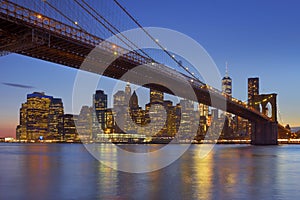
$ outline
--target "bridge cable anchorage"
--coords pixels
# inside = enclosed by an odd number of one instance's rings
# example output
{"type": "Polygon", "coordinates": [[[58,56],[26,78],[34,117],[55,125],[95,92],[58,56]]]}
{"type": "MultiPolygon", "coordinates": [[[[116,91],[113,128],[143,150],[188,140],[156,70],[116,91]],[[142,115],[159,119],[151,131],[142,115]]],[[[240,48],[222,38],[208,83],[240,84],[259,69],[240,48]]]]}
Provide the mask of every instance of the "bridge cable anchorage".
{"type": "Polygon", "coordinates": [[[87,3],[83,0],[81,1],[91,10],[99,17],[111,27],[110,29],[106,24],[102,22],[93,14],[82,5],[78,0],[74,0],[76,3],[98,22],[103,26],[110,32],[114,35],[122,42],[128,47],[134,51],[134,52],[139,53],[135,50],[135,48],[137,49],[141,51],[145,56],[153,62],[154,62],[154,59],[149,56],[146,52],[141,49],[135,44],[131,41],[123,34],[113,25],[107,20],[106,19],[106,18],[101,15],[93,8],[87,3]],[[117,32],[131,44],[130,46],[128,43],[123,40],[120,36],[116,35],[117,34],[111,29],[113,29],[117,32]],[[135,47],[134,49],[131,45],[133,45],[135,47]]]}
{"type": "Polygon", "coordinates": [[[159,41],[154,38],[137,20],[116,0],[113,0],[118,6],[121,10],[123,10],[128,17],[140,28],[141,28],[146,35],[157,45],[177,64],[189,74],[196,80],[203,84],[206,84],[204,83],[192,73],[182,65],[183,64],[179,61],[159,43],[159,41]]]}
{"type": "Polygon", "coordinates": [[[148,59],[149,59],[153,62],[155,62],[155,60],[148,54],[143,50],[139,48],[136,44],[129,39],[117,28],[111,23],[102,15],[85,1],[86,0],[81,0],[84,4],[86,6],[91,10],[100,18],[112,28],[114,30],[112,30],[108,27],[102,22],[94,15],[83,6],[78,0],[73,0],[82,8],[98,22],[108,30],[125,44],[130,48],[135,51],[135,50],[136,49],[143,53],[148,59]],[[115,31],[121,35],[126,40],[132,45],[135,47],[135,49],[121,38],[117,35],[116,34],[114,31],[115,31]]]}

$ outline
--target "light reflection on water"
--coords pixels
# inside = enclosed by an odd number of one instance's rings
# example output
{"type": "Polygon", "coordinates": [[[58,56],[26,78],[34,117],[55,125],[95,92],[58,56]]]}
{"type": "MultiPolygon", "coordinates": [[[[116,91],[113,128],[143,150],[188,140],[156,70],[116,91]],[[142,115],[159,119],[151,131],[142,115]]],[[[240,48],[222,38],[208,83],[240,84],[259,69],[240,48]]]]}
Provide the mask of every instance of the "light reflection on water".
{"type": "MultiPolygon", "coordinates": [[[[277,146],[220,145],[216,145],[213,151],[202,160],[199,156],[200,146],[194,145],[179,159],[164,169],[149,173],[133,174],[116,171],[98,162],[86,151],[83,145],[77,144],[0,144],[0,199],[290,199],[300,197],[300,192],[298,188],[298,181],[300,177],[300,146],[295,145],[277,146]]],[[[154,149],[160,145],[127,145],[123,148],[139,152],[154,149]]],[[[104,154],[110,153],[112,157],[117,156],[115,152],[108,152],[107,145],[100,145],[99,150],[104,154]]],[[[171,151],[176,151],[176,144],[171,151]]]]}

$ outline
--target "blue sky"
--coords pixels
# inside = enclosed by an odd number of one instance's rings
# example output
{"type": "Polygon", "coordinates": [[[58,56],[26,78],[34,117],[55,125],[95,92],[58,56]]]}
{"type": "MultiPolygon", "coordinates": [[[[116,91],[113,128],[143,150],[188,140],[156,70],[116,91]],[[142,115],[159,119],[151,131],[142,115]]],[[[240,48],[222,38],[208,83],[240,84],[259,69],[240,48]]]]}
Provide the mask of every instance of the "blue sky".
{"type": "MultiPolygon", "coordinates": [[[[299,10],[300,2],[296,1],[265,1],[252,0],[246,1],[233,0],[223,1],[201,0],[197,1],[143,0],[133,0],[127,1],[119,1],[145,26],[169,28],[183,33],[193,38],[205,48],[214,60],[223,75],[225,71],[225,61],[229,62],[229,73],[233,81],[233,96],[242,100],[246,100],[247,92],[247,77],[260,77],[260,83],[261,93],[269,93],[274,92],[278,93],[278,100],[281,117],[284,124],[288,123],[294,126],[300,125],[300,108],[299,104],[300,96],[299,88],[300,84],[298,80],[300,69],[300,14],[299,10]]],[[[76,75],[76,70],[66,67],[18,55],[12,54],[0,58],[1,71],[0,76],[0,82],[5,82],[32,85],[35,89],[23,89],[0,84],[1,97],[0,102],[0,136],[9,136],[15,134],[15,128],[18,122],[19,108],[26,99],[26,94],[35,91],[44,91],[50,95],[63,98],[66,112],[71,112],[71,104],[73,85],[76,75]]],[[[105,89],[104,85],[99,87],[105,89]]]]}

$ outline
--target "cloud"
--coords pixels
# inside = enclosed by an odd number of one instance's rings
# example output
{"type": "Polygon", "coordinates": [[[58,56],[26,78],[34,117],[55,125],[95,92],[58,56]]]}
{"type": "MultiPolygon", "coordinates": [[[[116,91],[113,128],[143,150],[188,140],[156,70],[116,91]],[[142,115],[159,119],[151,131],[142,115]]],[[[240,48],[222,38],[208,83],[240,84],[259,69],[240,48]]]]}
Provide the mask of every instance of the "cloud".
{"type": "Polygon", "coordinates": [[[7,85],[8,86],[22,88],[27,89],[31,89],[35,88],[35,87],[27,85],[20,84],[10,83],[2,82],[3,85],[7,85]]]}

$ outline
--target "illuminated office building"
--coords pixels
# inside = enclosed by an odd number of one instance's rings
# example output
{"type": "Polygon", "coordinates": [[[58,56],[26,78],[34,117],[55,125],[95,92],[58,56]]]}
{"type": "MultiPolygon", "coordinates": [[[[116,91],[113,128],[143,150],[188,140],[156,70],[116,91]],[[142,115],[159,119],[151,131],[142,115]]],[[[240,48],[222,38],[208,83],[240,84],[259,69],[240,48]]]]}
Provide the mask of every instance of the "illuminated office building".
{"type": "Polygon", "coordinates": [[[52,139],[58,140],[62,139],[63,129],[63,113],[64,115],[63,104],[61,99],[53,98],[52,96],[48,96],[43,93],[36,92],[27,95],[27,102],[23,103],[20,109],[20,119],[19,124],[17,128],[17,139],[22,140],[52,139]]]}
{"type": "Polygon", "coordinates": [[[209,110],[209,106],[205,105],[206,104],[199,103],[198,106],[199,114],[200,118],[199,125],[198,134],[202,137],[204,136],[207,131],[209,125],[208,122],[209,110]]]}
{"type": "Polygon", "coordinates": [[[200,116],[203,116],[208,117],[209,111],[209,106],[205,105],[206,104],[199,103],[198,106],[200,116]]]}
{"type": "Polygon", "coordinates": [[[180,136],[179,134],[180,139],[187,140],[185,139],[189,140],[193,139],[193,136],[196,136],[198,128],[198,127],[194,126],[200,124],[198,123],[200,122],[195,120],[200,118],[198,117],[197,116],[199,111],[195,111],[194,109],[194,105],[192,101],[183,99],[184,100],[180,100],[181,115],[180,126],[180,136]]]}
{"type": "Polygon", "coordinates": [[[150,89],[150,103],[160,103],[162,104],[164,99],[164,95],[163,92],[158,91],[154,89],[150,89]]]}
{"type": "Polygon", "coordinates": [[[115,129],[115,125],[114,114],[112,109],[106,109],[105,113],[105,117],[106,129],[104,131],[104,133],[110,134],[108,133],[114,133],[115,129]]]}
{"type": "Polygon", "coordinates": [[[121,91],[117,91],[113,96],[113,106],[115,122],[115,131],[118,133],[126,132],[126,123],[126,114],[127,110],[125,109],[129,106],[126,106],[125,99],[125,92],[120,90],[121,91]]]}
{"type": "Polygon", "coordinates": [[[166,120],[164,136],[166,136],[170,137],[171,136],[175,136],[177,132],[178,128],[177,124],[177,120],[178,116],[177,117],[176,107],[174,106],[173,105],[172,101],[164,101],[164,106],[166,110],[167,116],[167,120],[166,120]]]}
{"type": "Polygon", "coordinates": [[[148,130],[147,128],[147,133],[145,133],[146,135],[151,136],[163,136],[167,116],[165,115],[167,114],[164,107],[161,103],[157,102],[152,102],[154,103],[150,103],[146,104],[146,119],[147,123],[150,123],[148,130]]]}
{"type": "Polygon", "coordinates": [[[131,88],[129,83],[127,83],[125,89],[125,104],[128,105],[131,98],[131,88]]]}
{"type": "Polygon", "coordinates": [[[131,128],[131,132],[133,133],[144,134],[142,130],[143,130],[142,128],[145,124],[145,111],[140,107],[139,106],[138,101],[138,97],[135,91],[134,91],[131,97],[129,102],[130,116],[129,120],[131,120],[131,123],[134,124],[136,124],[129,128],[131,128]]]}
{"type": "Polygon", "coordinates": [[[63,118],[63,136],[65,141],[73,140],[74,141],[79,141],[79,139],[77,131],[75,124],[75,120],[79,119],[78,118],[78,116],[75,116],[71,114],[65,114],[63,118]]]}
{"type": "Polygon", "coordinates": [[[259,78],[255,77],[257,78],[248,78],[248,104],[251,106],[253,106],[253,98],[255,95],[259,95],[259,78]]]}
{"type": "Polygon", "coordinates": [[[82,107],[78,116],[75,121],[76,123],[76,128],[78,132],[80,139],[84,141],[90,141],[88,140],[92,139],[93,117],[92,112],[93,114],[93,108],[88,106],[82,106],[82,107]]]}
{"type": "Polygon", "coordinates": [[[64,111],[62,99],[56,98],[52,98],[49,109],[49,133],[52,137],[53,135],[53,139],[58,140],[62,140],[63,138],[63,121],[64,111]]]}
{"type": "Polygon", "coordinates": [[[93,126],[97,126],[97,125],[104,131],[106,128],[105,114],[107,107],[107,95],[101,90],[97,90],[95,94],[93,96],[93,106],[94,110],[93,115],[94,113],[93,124],[94,122],[93,126]]]}
{"type": "Polygon", "coordinates": [[[222,92],[230,96],[232,96],[232,80],[228,75],[228,67],[226,62],[226,75],[223,77],[222,82],[222,92]]]}
{"type": "MultiPolygon", "coordinates": [[[[227,95],[231,97],[232,95],[232,79],[229,77],[228,72],[228,66],[226,62],[226,73],[222,80],[222,92],[227,95]]],[[[232,115],[229,113],[226,112],[222,114],[226,115],[225,116],[225,121],[222,133],[223,135],[227,135],[229,131],[228,132],[232,119],[232,115]]]]}

